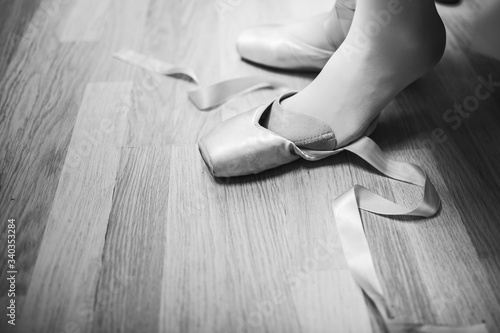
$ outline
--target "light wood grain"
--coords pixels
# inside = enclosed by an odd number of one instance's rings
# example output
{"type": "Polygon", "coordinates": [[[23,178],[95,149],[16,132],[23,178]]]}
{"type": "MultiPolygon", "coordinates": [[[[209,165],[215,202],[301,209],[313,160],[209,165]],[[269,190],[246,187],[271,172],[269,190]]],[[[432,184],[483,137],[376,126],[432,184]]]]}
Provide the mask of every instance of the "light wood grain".
{"type": "Polygon", "coordinates": [[[0,48],[0,78],[3,78],[7,69],[8,65],[19,48],[23,48],[26,43],[28,35],[32,34],[34,29],[30,25],[33,16],[37,11],[39,3],[30,1],[13,1],[9,2],[5,1],[1,5],[2,9],[0,13],[0,42],[3,47],[0,48]]]}
{"type": "MultiPolygon", "coordinates": [[[[151,9],[148,13],[148,21],[142,45],[142,52],[162,60],[162,61],[192,68],[199,74],[202,84],[211,84],[221,80],[220,74],[221,68],[219,63],[220,55],[218,51],[220,43],[218,36],[221,26],[212,2],[171,2],[154,0],[151,5],[151,9]],[[185,31],[191,31],[192,38],[183,37],[185,31]],[[200,63],[198,55],[204,54],[204,60],[200,63]],[[212,36],[215,38],[207,38],[203,36],[212,36]]],[[[187,92],[197,88],[196,84],[188,81],[162,76],[141,71],[136,75],[134,89],[134,103],[130,107],[127,137],[125,145],[129,147],[148,146],[162,146],[174,143],[194,143],[206,133],[220,122],[220,117],[217,111],[213,112],[200,112],[187,98],[187,92]]]]}
{"type": "Polygon", "coordinates": [[[149,0],[140,1],[126,0],[115,0],[93,1],[88,2],[82,1],[75,1],[64,7],[66,18],[57,24],[56,30],[59,41],[65,43],[79,42],[78,44],[89,45],[93,51],[88,60],[93,66],[91,73],[91,81],[95,82],[106,81],[115,81],[131,79],[135,72],[135,68],[118,61],[112,57],[113,53],[124,48],[138,49],[141,43],[149,4],[149,0]]]}
{"type": "MultiPolygon", "coordinates": [[[[246,329],[250,331],[301,332],[309,326],[308,332],[320,332],[326,327],[358,331],[368,331],[369,321],[363,297],[347,272],[340,245],[336,233],[331,205],[334,194],[329,194],[304,206],[314,190],[307,185],[311,180],[332,179],[331,183],[326,182],[319,190],[330,193],[335,185],[335,176],[347,168],[339,164],[333,166],[322,164],[321,173],[312,173],[305,177],[298,177],[299,171],[285,173],[283,168],[260,175],[234,180],[216,182],[208,175],[195,146],[175,145],[171,157],[170,183],[179,183],[169,191],[168,207],[178,207],[170,211],[167,218],[162,306],[162,331],[206,331],[231,332],[246,329]],[[315,316],[310,308],[330,303],[340,316],[315,316]],[[351,317],[354,312],[358,319],[354,321],[337,319],[351,317]],[[190,161],[188,170],[179,160],[190,161]],[[189,302],[189,307],[181,306],[183,300],[189,302]],[[191,294],[197,290],[206,290],[201,294],[191,294]],[[193,276],[183,272],[199,272],[193,276]]],[[[295,167],[287,166],[288,172],[295,167]]]]}
{"type": "Polygon", "coordinates": [[[102,264],[101,259],[111,208],[116,176],[120,159],[120,144],[125,123],[123,115],[118,112],[117,102],[120,96],[130,92],[131,83],[95,83],[87,86],[64,165],[37,259],[22,316],[29,319],[22,322],[20,330],[24,332],[46,332],[77,329],[88,331],[94,308],[94,299],[96,286],[102,264]]]}
{"type": "Polygon", "coordinates": [[[161,294],[158,290],[161,284],[165,243],[164,230],[168,222],[167,215],[169,208],[167,201],[169,190],[170,149],[138,148],[122,149],[121,167],[118,173],[113,198],[113,205],[109,217],[109,223],[106,232],[106,243],[102,256],[102,267],[99,278],[99,283],[95,292],[94,316],[92,324],[92,332],[157,332],[160,315],[161,294]],[[142,198],[141,205],[130,205],[138,198],[142,198]]]}
{"type": "MultiPolygon", "coordinates": [[[[112,0],[41,1],[5,1],[0,4],[0,234],[5,235],[5,220],[12,217],[18,220],[18,332],[376,332],[383,332],[379,317],[353,281],[347,269],[339,241],[331,206],[334,198],[358,182],[400,203],[411,204],[422,194],[418,188],[388,180],[347,152],[316,163],[300,161],[257,175],[232,179],[213,179],[198,153],[197,140],[221,122],[275,97],[280,91],[264,90],[250,93],[208,112],[200,112],[187,100],[186,93],[197,85],[183,79],[150,74],[111,58],[114,52],[128,47],[168,62],[194,68],[204,85],[240,75],[260,75],[283,81],[293,90],[303,89],[316,73],[279,72],[241,61],[234,44],[239,33],[248,26],[306,18],[332,7],[330,0],[307,1],[265,0],[220,1],[112,0]],[[96,133],[103,119],[111,119],[117,128],[102,138],[96,133]],[[215,6],[221,2],[230,7],[221,17],[215,6]],[[30,37],[23,40],[9,38],[11,32],[30,37]],[[39,14],[49,13],[42,25],[39,14]],[[77,160],[77,149],[85,151],[77,160]]],[[[480,76],[494,75],[500,81],[500,62],[479,55],[469,48],[473,17],[483,4],[478,0],[467,0],[459,6],[438,6],[447,28],[448,42],[444,58],[433,71],[407,88],[384,111],[373,138],[395,159],[414,162],[426,168],[444,203],[437,217],[421,220],[390,218],[362,213],[370,247],[392,312],[399,318],[432,323],[473,324],[485,320],[490,332],[500,331],[499,237],[500,163],[500,90],[496,91],[455,131],[443,119],[444,112],[474,93],[480,76]],[[437,127],[446,131],[447,141],[429,146],[428,140],[437,127]]],[[[1,320],[0,332],[15,331],[1,320]]],[[[9,299],[2,293],[0,303],[4,309],[9,299]]],[[[0,252],[5,254],[6,242],[0,238],[0,252]]],[[[0,254],[0,267],[5,267],[6,257],[0,254]]],[[[0,279],[0,289],[5,290],[6,279],[0,279]]]]}
{"type": "MultiPolygon", "coordinates": [[[[6,67],[5,76],[0,77],[1,86],[0,101],[0,159],[2,178],[2,188],[0,192],[0,215],[3,221],[14,216],[18,221],[18,228],[25,231],[19,233],[17,240],[23,250],[17,256],[17,265],[22,274],[18,276],[17,286],[21,297],[26,294],[35,262],[61,173],[73,129],[91,65],[87,60],[89,48],[81,45],[60,45],[52,33],[55,29],[58,16],[54,16],[44,24],[37,24],[33,34],[18,46],[14,56],[6,67]]],[[[0,265],[5,268],[6,256],[0,256],[0,265]]],[[[1,279],[0,287],[5,290],[7,280],[1,279]]],[[[2,238],[0,248],[6,250],[6,243],[2,238]]],[[[5,305],[6,295],[0,295],[1,303],[5,305]]],[[[4,233],[6,224],[0,224],[0,231],[4,233]]]]}
{"type": "Polygon", "coordinates": [[[61,42],[94,41],[98,41],[103,33],[105,16],[110,14],[107,9],[111,4],[112,0],[106,0],[102,1],[96,0],[90,0],[88,1],[78,1],[68,8],[67,12],[60,24],[59,33],[59,39],[61,42]]]}

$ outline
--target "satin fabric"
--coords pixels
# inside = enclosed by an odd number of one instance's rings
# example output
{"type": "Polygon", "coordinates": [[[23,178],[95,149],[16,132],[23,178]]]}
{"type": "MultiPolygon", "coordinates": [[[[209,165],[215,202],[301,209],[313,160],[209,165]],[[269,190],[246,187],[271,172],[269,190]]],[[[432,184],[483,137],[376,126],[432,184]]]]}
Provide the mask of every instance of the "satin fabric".
{"type": "Polygon", "coordinates": [[[148,56],[139,53],[132,50],[123,49],[113,54],[114,57],[129,64],[137,66],[148,71],[157,73],[165,75],[174,75],[181,74],[187,76],[193,80],[194,82],[199,83],[199,80],[194,71],[188,68],[181,67],[166,63],[148,56]]]}
{"type": "MultiPolygon", "coordinates": [[[[324,150],[316,150],[301,148],[294,143],[267,129],[260,124],[261,118],[268,112],[272,112],[272,108],[276,107],[285,99],[295,94],[293,90],[284,93],[273,101],[232,118],[217,127],[201,139],[199,143],[200,151],[212,174],[216,177],[229,177],[240,176],[258,173],[293,161],[300,158],[310,161],[317,161],[342,152],[345,148],[336,149],[328,151],[324,150]]],[[[369,135],[375,129],[376,119],[366,130],[365,134],[369,135]]]]}
{"type": "MultiPolygon", "coordinates": [[[[405,323],[394,318],[390,312],[379,281],[363,227],[359,209],[382,215],[401,215],[425,217],[433,216],[439,210],[441,203],[436,190],[423,170],[414,164],[393,161],[387,158],[378,146],[365,135],[347,146],[331,151],[317,151],[301,149],[294,144],[261,126],[259,122],[265,112],[272,108],[272,102],[227,120],[202,139],[199,144],[201,155],[214,176],[227,177],[256,173],[288,163],[301,158],[311,161],[316,161],[346,151],[356,154],[383,174],[391,178],[423,188],[423,199],[412,208],[405,207],[382,197],[361,186],[356,185],[342,194],[334,200],[334,216],[345,258],[353,278],[367,296],[372,300],[383,319],[389,333],[407,333],[411,332],[430,333],[487,333],[486,325],[482,324],[467,326],[426,325],[419,323],[405,323]]],[[[253,87],[259,87],[258,78],[252,77],[221,82],[189,97],[202,107],[214,106],[253,87]]],[[[191,70],[171,65],[166,66],[134,52],[121,52],[118,58],[154,72],[173,73],[194,74],[191,70]]],[[[275,103],[293,93],[289,92],[282,95],[275,103]]],[[[263,85],[270,83],[265,79],[263,85]]]]}
{"type": "Polygon", "coordinates": [[[346,36],[349,30],[353,19],[355,4],[350,1],[336,1],[335,5],[333,9],[336,19],[329,17],[323,22],[324,33],[327,37],[331,48],[327,49],[322,49],[306,43],[287,31],[286,26],[282,26],[274,24],[261,25],[244,30],[238,37],[236,43],[238,51],[242,58],[263,65],[280,69],[295,70],[321,70],[326,64],[335,51],[339,48],[346,36]]]}
{"type": "Polygon", "coordinates": [[[386,199],[361,186],[357,185],[342,194],[334,200],[334,216],[346,261],[354,279],[368,297],[372,300],[383,319],[389,332],[393,333],[406,332],[451,333],[487,333],[486,326],[482,324],[461,327],[440,325],[427,325],[419,323],[406,323],[393,318],[390,312],[376,273],[374,264],[364,230],[359,209],[382,215],[400,215],[426,217],[432,217],[439,209],[441,204],[437,191],[423,170],[414,164],[391,161],[370,138],[364,137],[344,148],[357,155],[388,177],[422,187],[424,191],[422,200],[413,209],[403,206],[386,199]]]}
{"type": "Polygon", "coordinates": [[[321,70],[333,54],[335,50],[328,50],[317,48],[302,41],[287,33],[277,25],[263,25],[245,30],[239,36],[236,43],[238,52],[243,58],[256,63],[276,68],[294,70],[321,70]]]}
{"type": "Polygon", "coordinates": [[[259,122],[266,111],[281,100],[295,94],[295,92],[286,92],[274,101],[234,117],[218,126],[199,141],[199,148],[205,162],[215,177],[232,177],[253,174],[277,167],[301,158],[311,161],[316,161],[336,154],[343,150],[325,151],[317,151],[299,148],[292,142],[263,127],[259,122]]]}
{"type": "Polygon", "coordinates": [[[223,81],[215,84],[197,89],[188,93],[188,97],[197,108],[201,110],[208,110],[224,103],[240,95],[259,89],[268,88],[277,89],[286,88],[285,84],[279,81],[257,76],[247,76],[223,81]]]}
{"type": "Polygon", "coordinates": [[[258,122],[262,114],[268,107],[261,107],[232,118],[222,124],[210,133],[201,139],[199,143],[199,148],[204,160],[211,172],[216,177],[228,177],[246,175],[261,172],[293,161],[299,158],[296,154],[292,154],[294,147],[293,143],[262,127],[258,122]]]}
{"type": "MultiPolygon", "coordinates": [[[[279,89],[286,88],[286,85],[280,81],[260,76],[245,76],[243,77],[227,80],[211,85],[201,87],[192,91],[188,92],[188,97],[193,104],[200,110],[209,110],[222,104],[236,97],[249,92],[265,88],[279,89]]],[[[190,77],[194,82],[199,84],[199,80],[194,71],[188,68],[176,66],[137,52],[132,50],[124,49],[113,55],[115,58],[127,63],[141,68],[154,73],[165,75],[176,75],[180,74],[190,77]]]]}

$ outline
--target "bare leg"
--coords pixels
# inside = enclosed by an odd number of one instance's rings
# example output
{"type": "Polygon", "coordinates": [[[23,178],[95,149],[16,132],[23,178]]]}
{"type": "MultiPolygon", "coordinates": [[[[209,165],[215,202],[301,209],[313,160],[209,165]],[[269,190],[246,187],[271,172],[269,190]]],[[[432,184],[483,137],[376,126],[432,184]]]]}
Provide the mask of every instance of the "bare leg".
{"type": "MultiPolygon", "coordinates": [[[[446,39],[444,26],[436,10],[434,0],[358,0],[353,22],[350,30],[344,43],[331,58],[317,78],[301,92],[285,100],[282,104],[285,110],[313,117],[329,125],[336,137],[338,146],[342,146],[357,138],[392,99],[409,84],[429,71],[442,57],[446,39]]],[[[278,133],[285,137],[287,133],[278,133]]]]}

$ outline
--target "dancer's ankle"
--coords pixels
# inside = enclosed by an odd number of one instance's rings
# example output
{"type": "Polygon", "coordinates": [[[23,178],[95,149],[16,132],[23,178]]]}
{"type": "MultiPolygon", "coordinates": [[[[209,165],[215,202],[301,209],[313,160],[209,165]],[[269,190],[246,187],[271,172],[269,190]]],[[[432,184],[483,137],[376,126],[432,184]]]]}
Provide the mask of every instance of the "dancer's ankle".
{"type": "MultiPolygon", "coordinates": [[[[364,133],[369,126],[391,100],[404,88],[430,70],[442,56],[445,44],[445,30],[434,4],[427,0],[409,1],[400,0],[409,8],[403,7],[392,16],[390,24],[379,29],[377,33],[365,34],[364,29],[369,26],[376,9],[360,11],[360,2],[356,8],[356,15],[346,40],[326,65],[323,70],[311,84],[298,94],[283,101],[283,108],[292,112],[305,114],[321,120],[331,128],[336,138],[338,147],[344,146],[364,133]],[[366,39],[363,45],[356,45],[360,37],[366,39]]],[[[384,3],[384,0],[370,0],[369,7],[374,3],[384,3]]],[[[363,1],[366,7],[367,1],[363,1]]]]}

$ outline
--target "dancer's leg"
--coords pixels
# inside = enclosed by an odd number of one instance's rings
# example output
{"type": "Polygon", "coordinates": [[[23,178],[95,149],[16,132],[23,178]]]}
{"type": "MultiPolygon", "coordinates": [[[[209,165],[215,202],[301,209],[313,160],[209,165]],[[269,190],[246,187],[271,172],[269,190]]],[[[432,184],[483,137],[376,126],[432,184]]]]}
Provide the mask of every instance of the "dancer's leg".
{"type": "MultiPolygon", "coordinates": [[[[307,87],[297,94],[283,101],[283,108],[288,111],[313,117],[329,125],[336,137],[338,146],[343,146],[356,138],[381,111],[402,89],[432,68],[441,58],[445,43],[445,32],[443,24],[436,10],[434,0],[358,0],[353,23],[345,41],[329,61],[317,78],[307,87]]],[[[271,113],[268,128],[287,138],[286,129],[276,125],[271,113]]]]}

